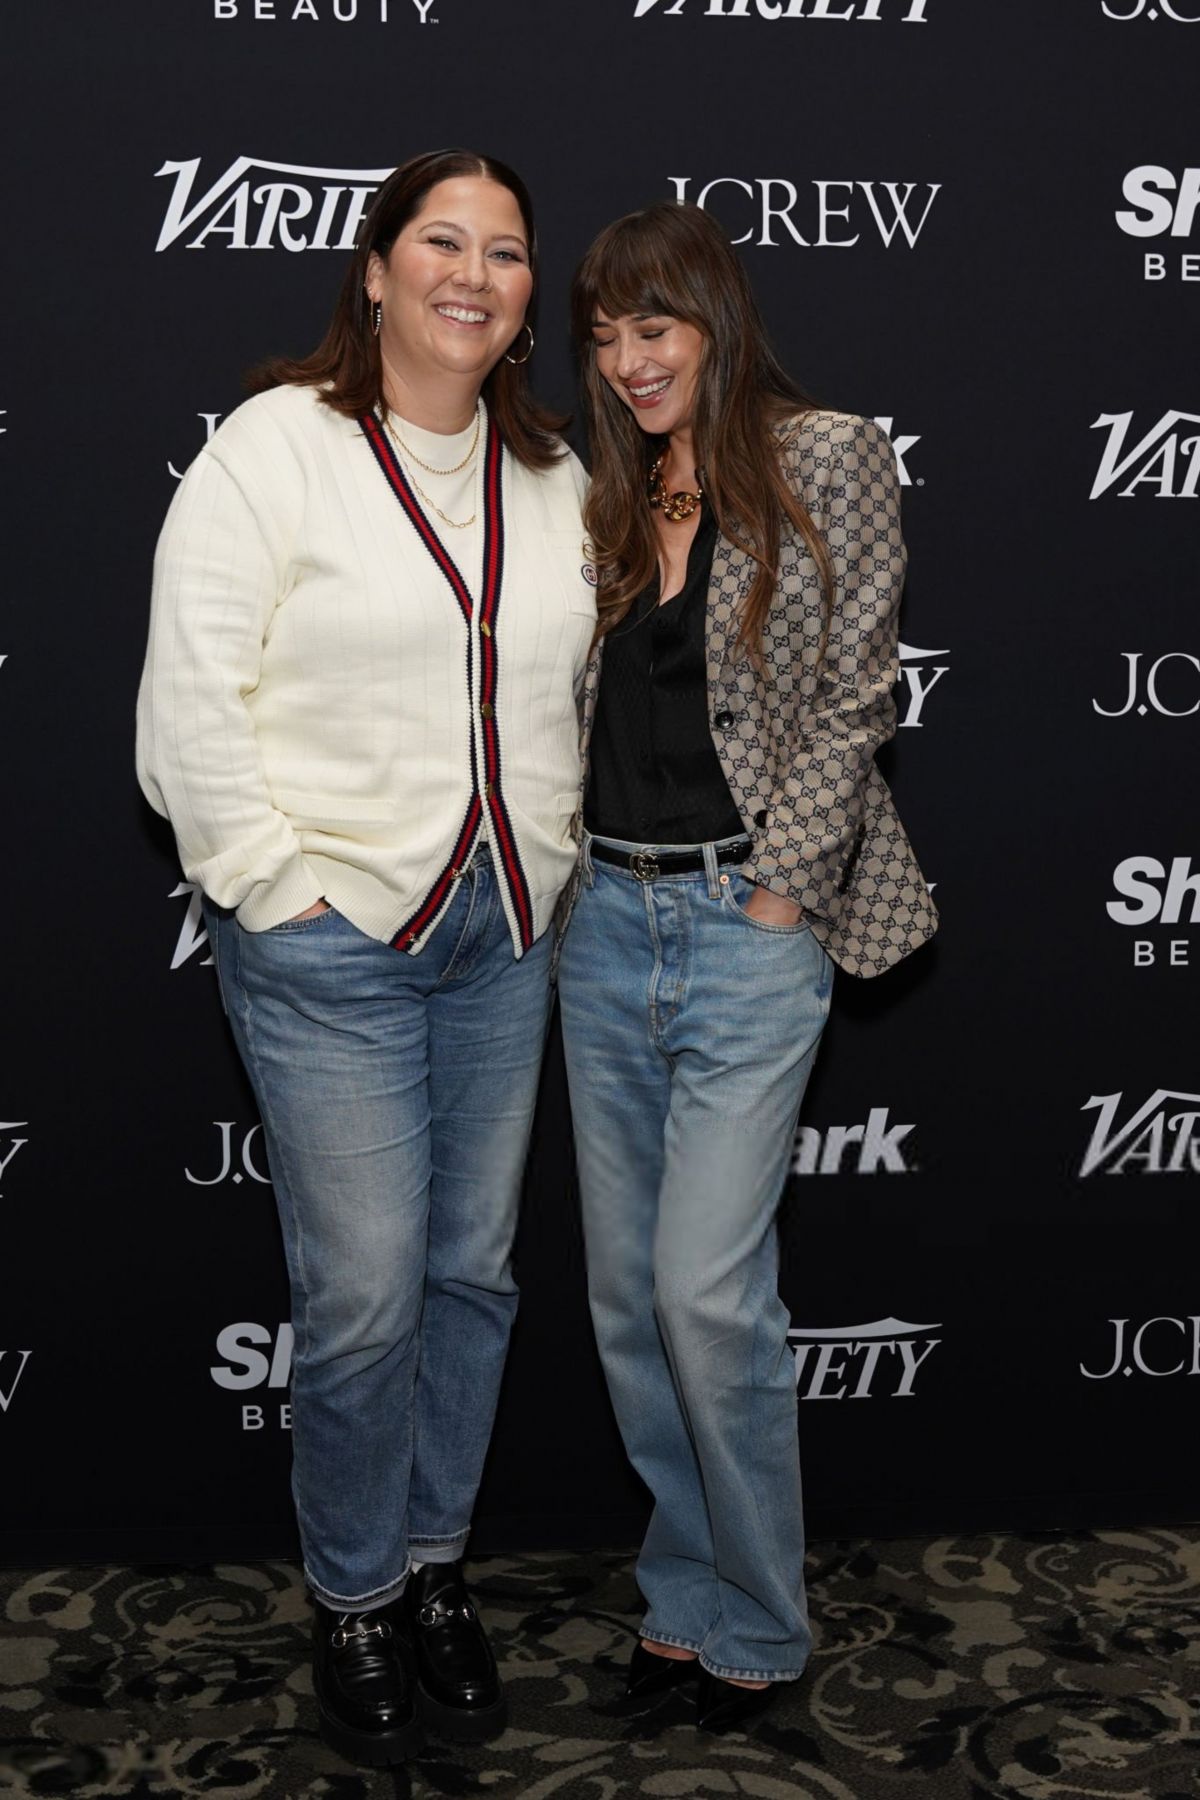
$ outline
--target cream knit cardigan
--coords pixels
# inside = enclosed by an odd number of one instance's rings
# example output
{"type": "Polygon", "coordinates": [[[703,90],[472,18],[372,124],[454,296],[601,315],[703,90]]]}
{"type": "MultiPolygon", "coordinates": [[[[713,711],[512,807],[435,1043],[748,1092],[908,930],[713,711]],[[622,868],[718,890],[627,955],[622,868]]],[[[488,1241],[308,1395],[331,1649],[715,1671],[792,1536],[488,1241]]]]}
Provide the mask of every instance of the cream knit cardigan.
{"type": "Polygon", "coordinates": [[[397,947],[418,951],[451,900],[466,834],[491,840],[516,954],[541,934],[572,868],[579,769],[577,696],[596,619],[580,517],[587,476],[569,451],[548,473],[531,473],[505,450],[494,481],[493,532],[504,566],[488,644],[480,615],[487,423],[477,464],[476,531],[441,533],[473,599],[469,620],[430,549],[416,531],[361,425],[323,406],[311,388],[283,387],[249,400],[225,421],[186,473],[162,530],[155,562],[149,645],[138,706],[138,774],[147,799],[173,824],[185,875],[253,931],[267,930],[324,897],[365,933],[386,942],[417,926],[397,947]],[[483,693],[492,657],[494,700],[483,693]]]}

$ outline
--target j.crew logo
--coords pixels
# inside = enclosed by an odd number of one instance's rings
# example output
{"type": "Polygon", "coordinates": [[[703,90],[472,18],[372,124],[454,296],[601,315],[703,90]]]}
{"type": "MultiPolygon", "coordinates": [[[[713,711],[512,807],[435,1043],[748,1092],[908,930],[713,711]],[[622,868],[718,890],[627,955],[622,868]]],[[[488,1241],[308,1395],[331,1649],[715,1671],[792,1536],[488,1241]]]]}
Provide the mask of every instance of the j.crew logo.
{"type": "Polygon", "coordinates": [[[1116,486],[1119,497],[1133,497],[1139,489],[1149,488],[1160,498],[1196,498],[1200,474],[1200,431],[1182,431],[1179,427],[1200,426],[1200,415],[1171,409],[1132,448],[1125,448],[1133,413],[1102,414],[1092,423],[1091,430],[1108,427],[1109,435],[1090,496],[1093,501],[1116,486]]]}
{"type": "MultiPolygon", "coordinates": [[[[698,13],[703,5],[704,16],[734,18],[757,17],[770,20],[807,18],[834,21],[880,22],[884,18],[898,18],[905,23],[925,23],[929,0],[696,0],[692,10],[698,13]]],[[[635,0],[635,19],[640,19],[661,6],[662,16],[680,16],[684,11],[688,0],[635,0]]]]}
{"type": "Polygon", "coordinates": [[[924,1325],[910,1324],[891,1317],[872,1323],[842,1328],[791,1328],[787,1334],[795,1356],[797,1389],[801,1400],[868,1399],[881,1393],[890,1398],[913,1397],[917,1371],[942,1340],[922,1335],[942,1329],[939,1324],[924,1325]]]}
{"type": "Polygon", "coordinates": [[[231,249],[351,250],[370,200],[392,169],[337,169],[264,161],[241,156],[198,198],[192,198],[201,159],[164,163],[155,177],[174,176],[175,182],[155,250],[163,252],[184,237],[188,248],[204,249],[211,238],[231,249]]]}
{"type": "Polygon", "coordinates": [[[1186,1320],[1170,1316],[1158,1316],[1145,1321],[1129,1334],[1126,1329],[1133,1323],[1130,1319],[1117,1318],[1107,1321],[1113,1328],[1112,1364],[1106,1369],[1092,1370],[1080,1363],[1080,1373],[1090,1380],[1107,1380],[1119,1373],[1127,1378],[1137,1373],[1160,1378],[1179,1375],[1200,1376],[1200,1315],[1189,1315],[1186,1320]],[[1156,1360],[1152,1364],[1146,1340],[1152,1330],[1155,1336],[1156,1360]]]}
{"type": "Polygon", "coordinates": [[[1160,655],[1146,668],[1144,682],[1141,671],[1142,652],[1120,653],[1128,665],[1124,703],[1115,709],[1104,708],[1093,696],[1093,710],[1099,715],[1110,718],[1125,717],[1132,712],[1145,717],[1150,711],[1169,718],[1191,717],[1200,712],[1200,699],[1186,703],[1198,686],[1189,674],[1182,680],[1183,671],[1171,668],[1165,678],[1167,697],[1163,697],[1164,669],[1173,664],[1184,664],[1186,669],[1200,674],[1200,656],[1176,650],[1160,655]],[[1173,681],[1181,688],[1186,685],[1189,693],[1175,692],[1173,681]],[[1171,706],[1169,700],[1178,700],[1185,703],[1171,706]],[[1145,699],[1139,697],[1144,691],[1145,699]]]}
{"type": "Polygon", "coordinates": [[[802,185],[805,191],[784,177],[758,177],[751,180],[731,176],[708,178],[692,193],[693,176],[669,176],[675,199],[681,203],[692,200],[704,210],[718,189],[738,190],[747,200],[730,202],[728,227],[734,244],[773,248],[789,242],[803,248],[851,248],[876,235],[889,250],[899,238],[914,250],[943,184],[935,182],[856,181],[815,179],[802,185]],[[795,216],[800,207],[800,224],[795,216]]]}
{"type": "Polygon", "coordinates": [[[1101,10],[1106,18],[1120,23],[1144,18],[1152,22],[1160,18],[1176,23],[1189,24],[1200,23],[1200,0],[1101,0],[1101,10]]]}
{"type": "Polygon", "coordinates": [[[219,1166],[216,1174],[198,1177],[185,1167],[185,1177],[190,1184],[210,1187],[229,1181],[239,1186],[246,1177],[257,1183],[271,1186],[271,1178],[265,1167],[260,1167],[256,1161],[252,1149],[255,1138],[262,1132],[262,1124],[257,1123],[245,1131],[234,1121],[212,1121],[219,1134],[219,1166]]]}
{"type": "MultiPolygon", "coordinates": [[[[211,440],[216,430],[217,425],[222,417],[221,413],[205,413],[201,412],[196,415],[203,423],[205,427],[205,445],[211,440]]],[[[168,473],[175,479],[180,481],[189,464],[185,464],[185,471],[178,470],[169,458],[167,464],[168,473]]]]}

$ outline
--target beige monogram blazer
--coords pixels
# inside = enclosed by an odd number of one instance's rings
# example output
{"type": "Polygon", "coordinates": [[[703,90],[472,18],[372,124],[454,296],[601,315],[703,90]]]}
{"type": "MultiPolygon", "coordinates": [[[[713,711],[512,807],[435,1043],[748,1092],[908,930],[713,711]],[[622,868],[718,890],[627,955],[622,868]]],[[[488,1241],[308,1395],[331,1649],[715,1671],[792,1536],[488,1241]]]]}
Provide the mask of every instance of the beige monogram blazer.
{"type": "MultiPolygon", "coordinates": [[[[800,536],[788,530],[781,545],[778,586],[764,633],[762,670],[735,650],[740,605],[751,585],[756,564],[722,537],[717,542],[708,597],[706,636],[711,731],[734,800],[753,845],[743,873],[756,883],[788,896],[808,914],[812,930],[839,966],[863,978],[880,974],[934,935],[938,916],[874,755],[895,731],[894,687],[898,674],[897,617],[906,561],[900,525],[899,480],[889,439],[872,421],[822,410],[799,417],[780,436],[788,477],[830,547],[836,583],[825,645],[826,607],[818,570],[800,536]]],[[[589,659],[582,696],[582,745],[585,765],[600,676],[602,644],[589,659]]],[[[578,870],[559,914],[565,923],[578,891],[578,870]]]]}

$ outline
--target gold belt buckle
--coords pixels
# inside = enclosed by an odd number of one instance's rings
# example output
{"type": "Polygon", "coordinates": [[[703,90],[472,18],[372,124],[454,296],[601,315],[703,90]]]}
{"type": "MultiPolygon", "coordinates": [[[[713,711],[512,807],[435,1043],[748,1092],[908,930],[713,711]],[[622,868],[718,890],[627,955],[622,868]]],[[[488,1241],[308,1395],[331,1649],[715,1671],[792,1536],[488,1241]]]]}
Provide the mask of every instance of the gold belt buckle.
{"type": "Polygon", "coordinates": [[[629,864],[631,873],[641,882],[649,882],[658,878],[660,871],[658,858],[653,852],[638,851],[631,854],[629,864]]]}

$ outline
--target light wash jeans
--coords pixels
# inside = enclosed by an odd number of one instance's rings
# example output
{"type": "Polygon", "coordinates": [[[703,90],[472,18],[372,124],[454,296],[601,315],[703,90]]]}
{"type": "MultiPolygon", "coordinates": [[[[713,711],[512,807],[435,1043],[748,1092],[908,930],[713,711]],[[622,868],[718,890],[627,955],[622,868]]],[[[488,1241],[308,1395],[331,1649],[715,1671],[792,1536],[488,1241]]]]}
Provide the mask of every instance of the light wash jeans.
{"type": "Polygon", "coordinates": [[[779,928],[754,922],[742,909],[752,885],[736,868],[719,868],[710,851],[705,873],[642,880],[592,858],[585,842],[584,880],[563,947],[558,979],[582,1193],[591,1309],[608,1385],[627,1452],[656,1501],[636,1572],[648,1608],[641,1631],[652,1640],[693,1650],[715,1676],[780,1681],[801,1674],[811,1646],[804,1586],[804,1547],[794,1366],[787,1343],[788,1314],[779,1297],[776,1218],[802,1095],[828,1012],[833,964],[805,924],[779,928]]]}
{"type": "Polygon", "coordinates": [[[517,1296],[509,1258],[548,1015],[550,932],[517,962],[489,861],[474,863],[430,942],[415,958],[364,935],[335,910],[256,934],[242,929],[232,914],[206,909],[225,1005],[260,1108],[291,1283],[295,1344],[293,1378],[293,1488],[309,1583],[322,1602],[343,1611],[386,1604],[402,1590],[411,1561],[449,1562],[462,1555],[492,1425],[517,1296]]]}

